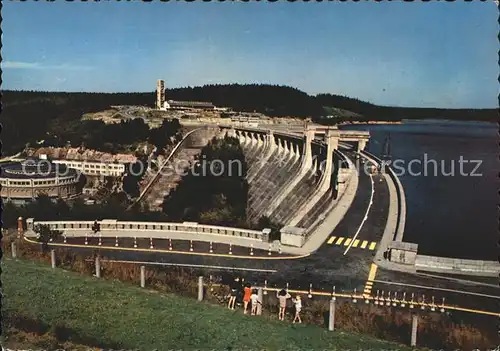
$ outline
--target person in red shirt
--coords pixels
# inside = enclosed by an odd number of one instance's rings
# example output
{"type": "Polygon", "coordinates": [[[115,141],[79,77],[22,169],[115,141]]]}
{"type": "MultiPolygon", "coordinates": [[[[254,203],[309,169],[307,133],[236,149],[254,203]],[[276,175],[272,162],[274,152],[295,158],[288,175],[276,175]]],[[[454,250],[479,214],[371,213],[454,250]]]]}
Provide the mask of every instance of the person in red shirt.
{"type": "Polygon", "coordinates": [[[247,314],[247,310],[250,299],[252,292],[252,290],[250,284],[247,283],[244,288],[243,304],[244,310],[244,314],[247,314]]]}

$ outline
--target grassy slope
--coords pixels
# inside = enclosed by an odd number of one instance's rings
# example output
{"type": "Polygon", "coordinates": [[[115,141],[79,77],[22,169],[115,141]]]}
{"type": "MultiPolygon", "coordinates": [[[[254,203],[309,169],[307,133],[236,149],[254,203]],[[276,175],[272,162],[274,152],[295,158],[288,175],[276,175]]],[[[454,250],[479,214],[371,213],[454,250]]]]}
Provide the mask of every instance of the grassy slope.
{"type": "Polygon", "coordinates": [[[47,325],[57,325],[74,335],[73,340],[91,346],[134,348],[142,350],[175,348],[180,349],[206,348],[223,349],[247,348],[276,350],[321,349],[337,350],[354,349],[410,349],[401,346],[359,335],[328,331],[315,326],[297,325],[243,315],[240,311],[232,312],[223,308],[172,295],[162,295],[122,283],[102,280],[73,273],[26,261],[15,261],[7,259],[2,262],[2,281],[4,288],[4,313],[34,318],[47,325]]]}

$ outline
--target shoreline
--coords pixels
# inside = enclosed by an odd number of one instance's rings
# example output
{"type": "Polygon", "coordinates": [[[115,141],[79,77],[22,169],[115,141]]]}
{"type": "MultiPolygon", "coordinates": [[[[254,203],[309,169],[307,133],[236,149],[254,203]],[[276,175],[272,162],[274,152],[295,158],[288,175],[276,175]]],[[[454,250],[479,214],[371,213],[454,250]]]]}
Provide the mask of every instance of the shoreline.
{"type": "Polygon", "coordinates": [[[414,122],[442,121],[452,123],[485,123],[495,125],[498,123],[495,121],[473,120],[460,120],[446,119],[424,118],[420,119],[403,119],[399,121],[373,121],[375,120],[369,121],[346,121],[338,123],[337,125],[395,125],[408,124],[414,122]]]}
{"type": "Polygon", "coordinates": [[[403,124],[403,122],[401,121],[352,121],[348,122],[342,122],[337,124],[340,125],[392,125],[392,124],[396,125],[403,124]]]}

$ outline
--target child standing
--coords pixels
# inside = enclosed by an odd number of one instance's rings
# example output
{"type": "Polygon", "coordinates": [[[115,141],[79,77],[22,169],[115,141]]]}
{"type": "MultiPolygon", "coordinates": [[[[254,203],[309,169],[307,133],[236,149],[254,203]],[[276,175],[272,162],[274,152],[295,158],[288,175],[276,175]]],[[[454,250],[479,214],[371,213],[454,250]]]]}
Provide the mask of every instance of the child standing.
{"type": "Polygon", "coordinates": [[[262,304],[261,303],[259,300],[258,294],[257,294],[256,290],[253,290],[251,297],[250,295],[251,305],[251,315],[256,315],[258,304],[262,304]]]}
{"type": "Polygon", "coordinates": [[[282,289],[278,294],[277,292],[277,297],[279,301],[279,316],[278,314],[279,320],[284,320],[286,305],[287,299],[291,298],[291,295],[284,289],[282,289]]]}
{"type": "Polygon", "coordinates": [[[240,279],[237,277],[236,277],[230,287],[231,290],[228,305],[228,309],[234,310],[235,308],[236,299],[238,292],[238,291],[240,288],[240,279]]]}
{"type": "Polygon", "coordinates": [[[252,290],[250,286],[251,285],[247,283],[245,286],[244,291],[243,302],[244,310],[244,314],[247,314],[248,304],[249,304],[252,292],[252,290]]]}
{"type": "Polygon", "coordinates": [[[298,295],[297,295],[293,302],[294,302],[295,308],[295,316],[293,322],[294,324],[298,319],[298,323],[301,323],[300,313],[302,308],[301,297],[298,295]]]}

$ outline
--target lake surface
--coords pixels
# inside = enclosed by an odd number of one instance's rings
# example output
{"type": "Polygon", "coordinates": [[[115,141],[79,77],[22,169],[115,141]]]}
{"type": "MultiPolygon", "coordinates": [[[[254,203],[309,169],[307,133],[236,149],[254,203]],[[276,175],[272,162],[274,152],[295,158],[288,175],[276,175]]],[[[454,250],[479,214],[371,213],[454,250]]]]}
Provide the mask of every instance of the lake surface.
{"type": "Polygon", "coordinates": [[[392,163],[399,159],[397,172],[405,190],[407,206],[407,214],[404,241],[419,243],[419,253],[423,254],[472,259],[496,260],[498,255],[498,214],[497,209],[498,197],[497,192],[500,187],[499,174],[497,125],[491,123],[475,122],[456,122],[440,120],[405,121],[399,125],[355,125],[343,126],[342,129],[360,130],[370,130],[371,139],[367,146],[367,150],[379,156],[384,153],[386,141],[389,135],[392,163]],[[475,173],[481,176],[472,176],[472,172],[478,162],[482,162],[475,173]],[[462,172],[460,168],[460,158],[468,163],[462,162],[462,172]],[[410,167],[409,162],[416,159],[410,167]]]}

